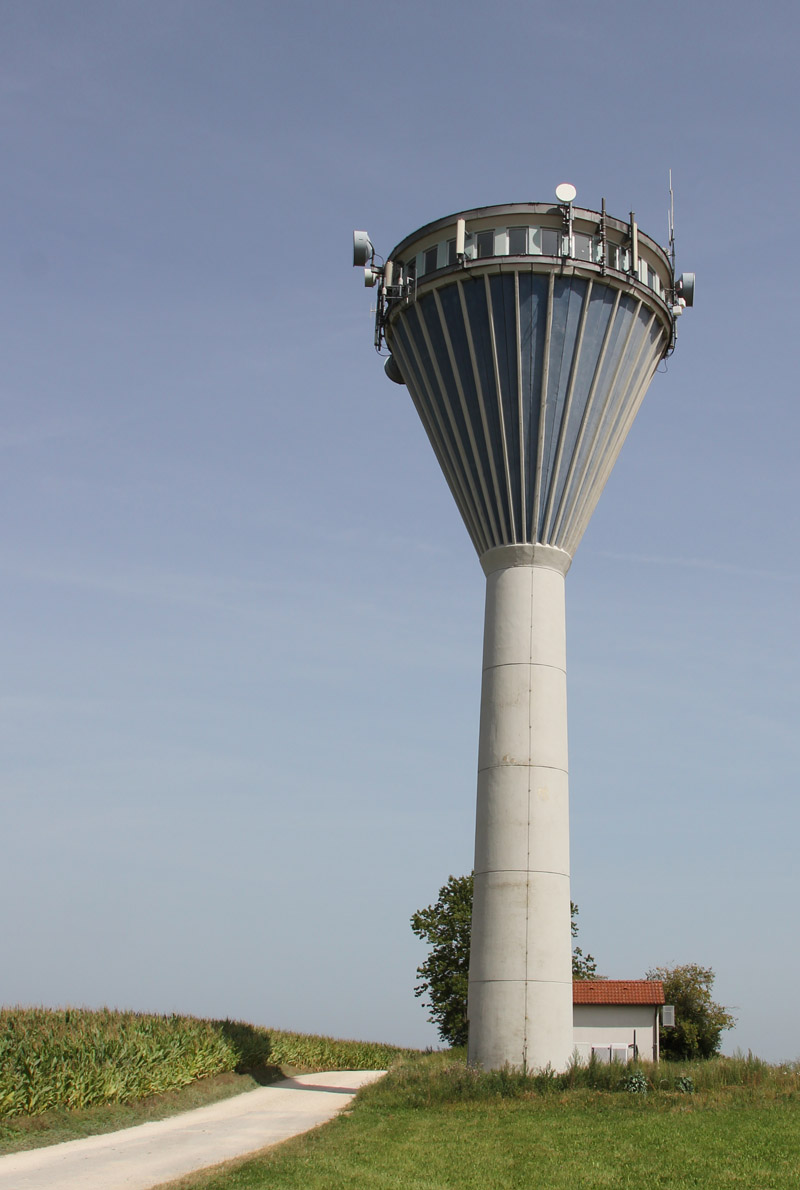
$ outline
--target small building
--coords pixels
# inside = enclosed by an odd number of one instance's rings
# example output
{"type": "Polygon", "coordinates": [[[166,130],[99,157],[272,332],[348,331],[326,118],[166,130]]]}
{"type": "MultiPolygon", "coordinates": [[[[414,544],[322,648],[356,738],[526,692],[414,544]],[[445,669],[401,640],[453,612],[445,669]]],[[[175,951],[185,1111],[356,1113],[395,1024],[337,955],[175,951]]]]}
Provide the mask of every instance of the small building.
{"type": "Polygon", "coordinates": [[[593,1053],[601,1061],[627,1061],[637,1058],[647,1061],[659,1061],[659,1014],[664,1002],[663,982],[644,980],[575,980],[573,984],[573,1034],[575,1050],[581,1061],[587,1062],[593,1053]]]}

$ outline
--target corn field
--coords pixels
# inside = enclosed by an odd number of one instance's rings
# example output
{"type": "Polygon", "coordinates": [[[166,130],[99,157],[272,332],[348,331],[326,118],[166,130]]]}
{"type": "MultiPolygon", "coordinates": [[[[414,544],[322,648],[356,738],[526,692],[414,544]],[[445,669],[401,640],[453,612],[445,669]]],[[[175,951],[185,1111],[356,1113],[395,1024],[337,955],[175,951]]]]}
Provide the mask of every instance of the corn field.
{"type": "Polygon", "coordinates": [[[385,1067],[399,1052],[395,1047],[278,1032],[237,1022],[203,1020],[179,1016],[158,1016],[108,1010],[0,1008],[0,1116],[37,1115],[54,1108],[84,1108],[95,1104],[131,1102],[158,1093],[178,1089],[196,1080],[219,1073],[275,1065],[290,1065],[310,1070],[385,1067]]]}
{"type": "Polygon", "coordinates": [[[390,1045],[352,1040],[340,1040],[329,1037],[277,1031],[270,1033],[270,1062],[277,1065],[285,1065],[312,1070],[340,1070],[387,1069],[401,1055],[409,1055],[415,1051],[404,1050],[390,1045]]]}

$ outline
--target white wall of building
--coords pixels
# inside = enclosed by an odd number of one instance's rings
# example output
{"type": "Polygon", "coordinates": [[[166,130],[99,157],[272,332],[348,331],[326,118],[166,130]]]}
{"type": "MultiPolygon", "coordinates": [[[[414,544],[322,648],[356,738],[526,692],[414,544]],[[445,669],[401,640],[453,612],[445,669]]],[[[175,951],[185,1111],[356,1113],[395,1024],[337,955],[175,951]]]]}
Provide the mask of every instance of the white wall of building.
{"type": "Polygon", "coordinates": [[[629,1059],[633,1057],[633,1043],[637,1045],[639,1058],[646,1061],[657,1061],[658,1008],[651,1005],[585,1005],[575,1004],[573,1008],[573,1039],[579,1058],[584,1062],[589,1060],[593,1048],[602,1049],[614,1048],[613,1058],[622,1058],[622,1049],[626,1050],[629,1059]]]}

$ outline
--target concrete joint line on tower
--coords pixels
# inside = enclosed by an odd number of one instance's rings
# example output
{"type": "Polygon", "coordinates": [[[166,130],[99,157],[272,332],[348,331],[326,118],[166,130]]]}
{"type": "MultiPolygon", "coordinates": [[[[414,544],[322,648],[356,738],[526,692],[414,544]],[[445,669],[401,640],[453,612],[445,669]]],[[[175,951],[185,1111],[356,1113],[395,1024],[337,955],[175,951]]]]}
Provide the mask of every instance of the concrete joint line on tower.
{"type": "Polygon", "coordinates": [[[471,982],[478,984],[492,984],[496,983],[507,984],[520,984],[533,983],[539,985],[543,985],[561,987],[561,981],[546,980],[535,977],[530,977],[526,980],[518,979],[509,979],[500,977],[495,979],[476,979],[471,982]]]}
{"type": "MultiPolygon", "coordinates": [[[[515,768],[525,768],[527,769],[531,767],[529,761],[510,761],[502,763],[478,767],[478,774],[489,773],[496,770],[515,768]]],[[[549,771],[556,773],[567,774],[568,768],[538,763],[535,769],[549,771]]]]}
{"type": "MultiPolygon", "coordinates": [[[[525,966],[526,998],[525,1025],[522,1050],[522,1066],[525,1071],[528,1065],[528,1036],[530,1016],[527,1003],[528,983],[531,975],[529,946],[530,932],[531,892],[530,879],[526,879],[526,886],[525,966]]],[[[528,647],[528,657],[529,675],[534,662],[534,642],[533,638],[535,609],[533,568],[529,568],[528,575],[530,582],[529,594],[530,624],[528,647]]],[[[533,727],[532,679],[528,682],[528,755],[532,760],[534,752],[533,727]]],[[[532,819],[532,767],[527,767],[527,820],[530,825],[532,819]]],[[[526,873],[531,872],[531,842],[529,828],[527,838],[527,852],[526,873]]],[[[548,328],[550,324],[552,304],[552,292],[553,278],[551,274],[548,295],[548,328]]],[[[546,356],[542,370],[546,376],[547,362],[546,356]]],[[[538,508],[538,490],[533,504],[538,508]]],[[[542,386],[546,392],[546,379],[542,386]]]]}
{"type": "Polygon", "coordinates": [[[566,673],[565,666],[539,661],[531,662],[525,660],[520,662],[499,662],[484,666],[483,672],[507,668],[533,668],[552,669],[560,673],[566,673]]]}
{"type": "MultiPolygon", "coordinates": [[[[566,879],[569,874],[559,870],[540,869],[538,874],[554,877],[560,879],[566,879]]],[[[493,875],[514,874],[520,873],[524,874],[527,873],[528,868],[507,868],[505,869],[498,869],[494,871],[493,875]]]]}

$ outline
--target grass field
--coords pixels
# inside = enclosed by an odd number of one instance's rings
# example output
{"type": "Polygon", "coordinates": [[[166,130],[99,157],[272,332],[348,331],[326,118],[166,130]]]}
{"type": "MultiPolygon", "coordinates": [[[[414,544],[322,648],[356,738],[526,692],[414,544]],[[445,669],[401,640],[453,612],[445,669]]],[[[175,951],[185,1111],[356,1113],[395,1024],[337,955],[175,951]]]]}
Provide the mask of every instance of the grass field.
{"type": "Polygon", "coordinates": [[[530,1080],[472,1075],[447,1056],[436,1055],[397,1067],[381,1082],[360,1092],[350,1111],[330,1124],[252,1158],[170,1184],[170,1190],[351,1190],[355,1187],[379,1190],[556,1190],[684,1190],[696,1187],[705,1190],[795,1190],[800,1187],[800,1078],[795,1068],[772,1068],[750,1059],[706,1063],[701,1067],[644,1067],[649,1089],[645,1095],[619,1089],[621,1069],[599,1070],[595,1079],[530,1080]],[[696,1085],[693,1093],[676,1089],[677,1080],[689,1078],[696,1085]]]}

